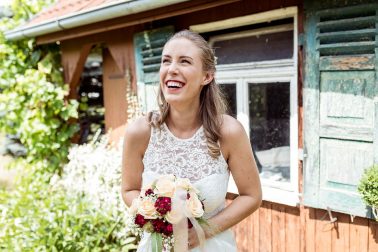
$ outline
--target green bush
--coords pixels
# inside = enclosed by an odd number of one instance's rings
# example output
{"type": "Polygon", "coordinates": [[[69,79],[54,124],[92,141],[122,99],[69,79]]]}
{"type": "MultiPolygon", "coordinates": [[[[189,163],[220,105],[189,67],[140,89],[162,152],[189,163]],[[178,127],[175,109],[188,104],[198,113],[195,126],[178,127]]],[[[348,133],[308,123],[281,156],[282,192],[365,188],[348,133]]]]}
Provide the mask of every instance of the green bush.
{"type": "Polygon", "coordinates": [[[63,100],[68,91],[68,87],[55,85],[48,81],[42,72],[34,69],[28,69],[24,75],[17,76],[16,82],[12,83],[0,94],[0,111],[3,115],[0,121],[0,128],[8,133],[19,135],[21,141],[25,146],[27,150],[27,157],[30,162],[38,160],[48,160],[50,164],[50,172],[54,173],[55,170],[60,168],[65,161],[68,153],[68,149],[71,144],[70,140],[73,135],[78,129],[77,124],[68,124],[67,121],[71,118],[77,118],[77,102],[72,100],[68,101],[63,100]]]}
{"type": "Polygon", "coordinates": [[[47,159],[49,163],[49,172],[53,173],[61,168],[62,164],[65,163],[71,138],[78,129],[78,125],[67,123],[78,117],[77,109],[78,105],[77,101],[65,99],[68,92],[68,86],[63,84],[59,46],[55,44],[40,46],[36,44],[34,39],[28,39],[17,41],[9,41],[5,39],[4,31],[12,29],[23,23],[43,8],[56,0],[12,0],[12,7],[13,17],[0,19],[0,130],[5,133],[19,136],[21,143],[27,148],[27,157],[29,162],[38,162],[47,159]]]}
{"type": "MultiPolygon", "coordinates": [[[[373,208],[373,213],[374,215],[378,214],[374,211],[378,210],[378,165],[376,164],[365,170],[363,175],[359,183],[358,187],[358,191],[361,195],[362,198],[365,203],[373,208]]],[[[378,215],[374,217],[378,218],[378,215]]]]}

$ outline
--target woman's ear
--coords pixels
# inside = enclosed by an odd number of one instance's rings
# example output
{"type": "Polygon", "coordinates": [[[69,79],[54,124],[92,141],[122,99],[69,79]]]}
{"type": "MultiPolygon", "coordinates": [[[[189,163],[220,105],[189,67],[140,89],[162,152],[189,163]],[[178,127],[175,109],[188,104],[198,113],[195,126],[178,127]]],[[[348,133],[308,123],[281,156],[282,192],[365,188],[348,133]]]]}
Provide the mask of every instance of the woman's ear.
{"type": "Polygon", "coordinates": [[[214,78],[214,73],[210,72],[206,72],[205,76],[204,77],[202,85],[206,85],[210,83],[211,83],[214,78]]]}

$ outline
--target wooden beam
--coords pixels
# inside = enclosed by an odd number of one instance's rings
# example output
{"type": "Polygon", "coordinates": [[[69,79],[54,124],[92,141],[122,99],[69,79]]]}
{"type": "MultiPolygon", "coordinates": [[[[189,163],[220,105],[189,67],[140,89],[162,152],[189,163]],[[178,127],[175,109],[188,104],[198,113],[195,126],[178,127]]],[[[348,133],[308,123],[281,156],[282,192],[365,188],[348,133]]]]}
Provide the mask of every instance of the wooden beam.
{"type": "Polygon", "coordinates": [[[70,91],[68,98],[71,99],[77,99],[76,88],[79,82],[80,77],[84,67],[85,62],[87,58],[92,47],[92,44],[82,44],[74,43],[74,41],[68,41],[61,44],[62,56],[62,62],[64,75],[64,79],[65,83],[69,83],[70,91]]]}
{"type": "Polygon", "coordinates": [[[124,73],[120,70],[111,54],[108,49],[104,48],[103,51],[103,89],[105,113],[105,128],[106,132],[110,129],[115,129],[121,126],[126,123],[127,117],[126,85],[126,81],[124,73]]]}
{"type": "Polygon", "coordinates": [[[133,37],[133,33],[130,28],[129,31],[125,33],[120,33],[114,34],[113,38],[105,43],[106,44],[112,57],[113,58],[121,73],[126,76],[128,74],[132,85],[132,88],[135,92],[137,88],[136,85],[136,71],[134,62],[135,62],[134,56],[133,37]]]}
{"type": "Polygon", "coordinates": [[[109,20],[87,25],[42,36],[37,38],[37,44],[44,44],[76,38],[102,32],[128,27],[153,21],[194,12],[219,6],[239,1],[241,0],[198,0],[196,1],[189,1],[182,3],[161,8],[156,9],[141,13],[134,14],[109,20]]]}

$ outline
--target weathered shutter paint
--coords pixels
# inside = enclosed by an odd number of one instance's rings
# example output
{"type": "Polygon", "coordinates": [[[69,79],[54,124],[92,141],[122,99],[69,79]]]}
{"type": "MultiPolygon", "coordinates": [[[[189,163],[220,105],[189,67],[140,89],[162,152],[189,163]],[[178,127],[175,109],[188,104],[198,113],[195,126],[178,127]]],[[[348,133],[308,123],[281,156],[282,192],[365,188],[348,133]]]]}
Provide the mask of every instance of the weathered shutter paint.
{"type": "Polygon", "coordinates": [[[138,91],[138,95],[142,108],[145,112],[157,108],[156,99],[157,89],[159,81],[159,71],[163,47],[168,38],[174,33],[174,26],[168,26],[162,28],[151,30],[147,30],[134,35],[134,42],[136,66],[138,91]]]}
{"type": "Polygon", "coordinates": [[[312,10],[307,11],[306,28],[306,57],[304,89],[304,149],[305,153],[304,166],[304,204],[313,207],[333,210],[359,216],[371,216],[370,210],[363,203],[356,189],[363,170],[378,161],[378,125],[377,78],[378,4],[368,4],[358,6],[330,9],[318,11],[312,10]]]}

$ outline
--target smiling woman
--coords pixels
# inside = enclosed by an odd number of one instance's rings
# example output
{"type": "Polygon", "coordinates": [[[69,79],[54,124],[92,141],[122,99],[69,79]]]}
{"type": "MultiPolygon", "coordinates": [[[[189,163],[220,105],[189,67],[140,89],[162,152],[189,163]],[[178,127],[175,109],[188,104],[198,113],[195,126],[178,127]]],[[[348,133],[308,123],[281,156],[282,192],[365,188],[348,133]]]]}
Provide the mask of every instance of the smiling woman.
{"type": "MultiPolygon", "coordinates": [[[[261,202],[261,188],[257,169],[252,153],[251,146],[243,126],[235,119],[230,116],[225,115],[225,106],[219,87],[214,80],[215,66],[215,57],[213,51],[205,40],[199,35],[193,32],[184,30],[174,35],[164,46],[160,70],[159,103],[159,112],[154,111],[130,124],[126,130],[123,154],[122,187],[122,195],[126,204],[130,205],[153,180],[160,175],[173,175],[179,178],[186,178],[199,190],[200,198],[203,198],[204,216],[207,221],[208,225],[202,227],[207,241],[203,244],[200,240],[200,233],[197,228],[188,229],[187,247],[192,251],[201,251],[214,252],[225,251],[229,252],[237,251],[235,240],[230,228],[248,216],[258,208],[261,202]],[[235,180],[240,196],[226,207],[225,200],[230,172],[235,180]]],[[[152,252],[150,233],[145,233],[138,248],[138,252],[152,252]]],[[[154,216],[161,221],[168,221],[162,216],[154,216]]]]}

